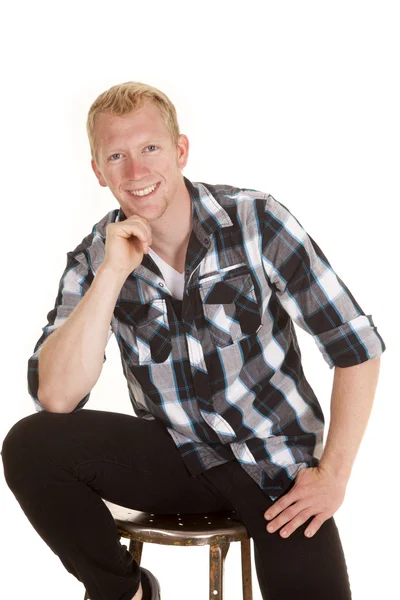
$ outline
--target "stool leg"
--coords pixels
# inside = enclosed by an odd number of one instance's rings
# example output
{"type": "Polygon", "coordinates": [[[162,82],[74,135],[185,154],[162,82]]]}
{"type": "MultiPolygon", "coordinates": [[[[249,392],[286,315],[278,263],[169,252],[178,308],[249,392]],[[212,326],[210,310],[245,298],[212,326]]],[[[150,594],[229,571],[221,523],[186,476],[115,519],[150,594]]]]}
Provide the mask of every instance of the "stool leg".
{"type": "Polygon", "coordinates": [[[130,542],[129,547],[129,551],[132,555],[135,561],[139,564],[140,566],[143,547],[143,542],[136,540],[131,539],[130,542]]]}
{"type": "Polygon", "coordinates": [[[225,560],[230,544],[225,542],[220,542],[222,543],[210,544],[210,579],[209,600],[224,600],[223,592],[224,574],[225,560]]]}
{"type": "Polygon", "coordinates": [[[252,585],[251,562],[251,552],[250,539],[246,540],[241,540],[241,553],[242,575],[243,596],[243,600],[252,600],[253,597],[252,592],[252,585]]]}

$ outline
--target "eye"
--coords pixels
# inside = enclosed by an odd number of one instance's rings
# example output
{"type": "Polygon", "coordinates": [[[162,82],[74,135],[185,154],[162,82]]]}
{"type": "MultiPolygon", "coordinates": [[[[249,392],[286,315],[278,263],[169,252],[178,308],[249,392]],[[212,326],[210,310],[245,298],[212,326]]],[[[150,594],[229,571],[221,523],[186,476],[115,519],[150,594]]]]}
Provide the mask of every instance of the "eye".
{"type": "Polygon", "coordinates": [[[109,160],[113,161],[115,159],[112,157],[118,157],[122,155],[119,153],[115,153],[111,155],[109,159],[109,160]]]}
{"type": "MultiPolygon", "coordinates": [[[[145,148],[149,149],[147,148],[157,148],[157,146],[153,145],[149,145],[145,148]]],[[[151,151],[150,153],[152,153],[151,151]]]]}

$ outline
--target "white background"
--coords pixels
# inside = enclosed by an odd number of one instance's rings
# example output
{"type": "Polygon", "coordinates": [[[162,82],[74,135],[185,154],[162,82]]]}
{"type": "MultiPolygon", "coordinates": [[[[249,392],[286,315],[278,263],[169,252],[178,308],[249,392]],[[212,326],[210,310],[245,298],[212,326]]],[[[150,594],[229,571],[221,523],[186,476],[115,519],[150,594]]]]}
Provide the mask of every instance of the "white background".
{"type": "MultiPolygon", "coordinates": [[[[398,379],[398,247],[396,214],[399,202],[399,21],[396,2],[341,1],[231,2],[102,2],[98,0],[62,3],[37,1],[8,3],[1,16],[2,93],[0,97],[2,216],[1,236],[2,280],[2,385],[1,440],[16,421],[35,411],[26,386],[26,363],[53,307],[67,252],[74,249],[105,213],[119,206],[109,190],[100,187],[92,171],[85,127],[87,111],[96,97],[112,85],[130,80],[146,82],[163,90],[175,104],[182,132],[190,138],[190,159],[183,173],[192,181],[248,187],[268,192],[290,209],[321,248],[366,313],[371,315],[388,348],[382,357],[380,378],[372,415],[349,481],[345,502],[335,515],[344,547],[355,600],[398,597],[398,508],[398,454],[399,392],[398,379]]],[[[20,599],[83,600],[84,588],[64,567],[31,526],[1,475],[1,563],[0,596],[20,599]]],[[[157,574],[162,586],[163,600],[203,600],[208,597],[208,548],[179,548],[145,545],[142,564],[157,574]]],[[[107,345],[107,361],[87,407],[133,414],[114,336],[107,345]]],[[[306,375],[324,409],[328,431],[330,394],[333,376],[311,337],[297,327],[306,375]]],[[[241,599],[239,544],[232,544],[226,563],[226,600],[241,599]]],[[[254,600],[261,598],[254,569],[254,600]]]]}

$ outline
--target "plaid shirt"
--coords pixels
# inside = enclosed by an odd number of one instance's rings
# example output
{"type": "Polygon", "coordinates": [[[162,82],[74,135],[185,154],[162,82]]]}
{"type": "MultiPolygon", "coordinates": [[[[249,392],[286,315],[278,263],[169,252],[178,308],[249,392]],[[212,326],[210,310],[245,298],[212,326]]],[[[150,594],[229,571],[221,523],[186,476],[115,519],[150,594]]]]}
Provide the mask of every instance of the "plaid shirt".
{"type": "MultiPolygon", "coordinates": [[[[118,296],[110,326],[108,339],[115,334],[133,408],[138,417],[162,421],[173,439],[189,472],[194,476],[205,470],[236,458],[243,468],[273,500],[288,489],[301,468],[318,465],[323,449],[324,417],[319,403],[303,372],[300,351],[293,322],[312,335],[329,367],[349,367],[377,357],[385,351],[385,345],[370,315],[365,314],[341,279],[336,275],[322,251],[288,209],[270,195],[256,190],[192,182],[184,177],[192,202],[193,227],[187,250],[183,301],[173,298],[160,270],[149,254],[144,255],[142,262],[127,278],[118,296]]],[[[75,249],[67,254],[67,265],[61,278],[54,308],[47,315],[48,321],[28,363],[28,389],[38,411],[44,410],[38,398],[38,356],[45,339],[67,319],[90,286],[105,256],[106,225],[127,219],[121,208],[107,213],[75,249]]],[[[90,397],[88,393],[73,410],[81,410],[90,397]]]]}

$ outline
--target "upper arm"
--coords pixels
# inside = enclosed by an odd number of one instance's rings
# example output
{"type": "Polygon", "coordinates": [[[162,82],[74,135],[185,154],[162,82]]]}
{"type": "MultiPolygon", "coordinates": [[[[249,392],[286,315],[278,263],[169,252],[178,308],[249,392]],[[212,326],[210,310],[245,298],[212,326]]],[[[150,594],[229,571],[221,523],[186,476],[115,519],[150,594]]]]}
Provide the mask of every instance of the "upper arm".
{"type": "Polygon", "coordinates": [[[385,345],[374,324],[371,315],[366,315],[346,285],[334,271],[326,256],[318,245],[286,207],[277,201],[272,196],[268,196],[265,206],[265,212],[262,233],[262,257],[264,270],[275,290],[277,298],[292,320],[305,331],[313,336],[324,358],[330,367],[339,366],[343,367],[355,365],[378,356],[385,350],[385,345]]]}
{"type": "MultiPolygon", "coordinates": [[[[79,303],[88,289],[93,280],[93,274],[89,268],[84,253],[74,256],[73,253],[68,253],[67,265],[59,281],[58,291],[54,306],[47,315],[47,323],[42,329],[42,334],[36,343],[33,354],[28,361],[28,372],[27,376],[28,384],[28,392],[31,396],[34,402],[37,411],[45,410],[38,397],[39,379],[39,358],[42,347],[51,334],[59,328],[68,318],[79,303]]],[[[84,406],[90,397],[90,392],[83,398],[82,398],[74,410],[78,410],[84,406]]],[[[107,343],[112,334],[112,329],[110,324],[108,334],[107,343]]],[[[106,359],[106,354],[104,354],[103,364],[106,359]]]]}

